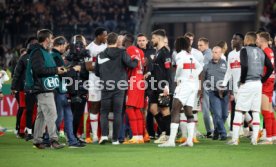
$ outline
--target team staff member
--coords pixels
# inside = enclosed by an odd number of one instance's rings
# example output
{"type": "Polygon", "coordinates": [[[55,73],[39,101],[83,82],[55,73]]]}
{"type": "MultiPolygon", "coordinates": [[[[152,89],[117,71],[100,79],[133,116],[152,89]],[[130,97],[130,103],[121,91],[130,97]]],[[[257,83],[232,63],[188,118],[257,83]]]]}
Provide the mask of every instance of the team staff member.
{"type": "Polygon", "coordinates": [[[252,111],[253,121],[252,120],[253,129],[253,133],[251,139],[251,145],[257,145],[257,140],[260,124],[260,117],[259,113],[261,108],[262,88],[262,84],[269,78],[273,71],[273,67],[269,59],[260,48],[256,47],[256,34],[253,32],[248,32],[245,37],[244,43],[245,47],[241,50],[240,55],[241,69],[240,86],[237,94],[237,98],[235,115],[233,123],[233,132],[232,139],[227,143],[230,145],[239,145],[239,131],[241,124],[242,126],[243,114],[245,112],[252,111]],[[263,77],[263,72],[264,66],[268,69],[266,73],[263,77]]]}
{"type": "Polygon", "coordinates": [[[153,90],[149,98],[150,106],[150,111],[154,116],[158,125],[158,126],[162,133],[159,139],[155,140],[155,143],[159,144],[162,143],[166,142],[170,133],[170,125],[171,119],[169,107],[162,107],[158,106],[158,101],[159,95],[163,93],[164,96],[169,96],[170,88],[172,86],[171,69],[171,64],[172,60],[171,57],[170,52],[165,45],[164,38],[165,40],[166,34],[165,30],[159,29],[152,32],[152,42],[154,47],[156,47],[157,51],[156,56],[153,61],[154,66],[153,69],[152,76],[155,81],[154,84],[154,88],[150,88],[153,90]],[[161,87],[158,87],[158,83],[162,81],[161,87]],[[167,84],[163,82],[164,81],[168,82],[167,83],[167,84]],[[161,111],[159,114],[159,107],[161,111]]]}
{"type": "Polygon", "coordinates": [[[227,135],[226,130],[224,126],[224,124],[227,118],[228,110],[228,97],[227,90],[223,91],[222,95],[221,93],[220,95],[221,88],[219,87],[221,83],[219,82],[223,81],[227,68],[227,64],[225,60],[222,59],[222,55],[223,55],[221,47],[217,46],[215,46],[212,51],[213,52],[213,56],[211,61],[206,65],[205,64],[203,73],[204,77],[204,81],[208,81],[206,85],[206,89],[210,89],[208,90],[209,92],[210,106],[212,108],[213,114],[214,127],[215,129],[214,133],[213,140],[218,140],[220,136],[220,140],[225,140],[227,139],[227,135]]]}
{"type": "Polygon", "coordinates": [[[122,120],[121,116],[123,107],[125,92],[127,85],[123,88],[119,88],[119,84],[117,83],[127,81],[127,73],[126,69],[127,67],[131,68],[135,68],[139,62],[136,58],[133,60],[126,54],[125,50],[117,48],[117,43],[118,35],[115,33],[109,33],[107,39],[108,48],[101,52],[97,58],[95,70],[95,75],[98,76],[103,83],[101,106],[100,114],[100,118],[102,134],[99,144],[105,144],[108,140],[108,115],[110,111],[113,111],[114,115],[113,127],[112,144],[117,145],[119,144],[118,138],[119,136],[119,131],[121,126],[122,120]],[[110,86],[110,81],[112,81],[113,86],[110,86]]]}
{"type": "Polygon", "coordinates": [[[63,148],[63,145],[59,144],[56,130],[56,126],[55,122],[57,118],[56,105],[55,106],[54,95],[53,91],[59,84],[55,82],[58,74],[62,74],[66,72],[63,67],[57,67],[51,55],[48,50],[50,50],[52,46],[52,41],[53,35],[51,31],[46,29],[38,30],[37,37],[38,41],[40,44],[33,52],[30,56],[30,63],[27,65],[31,65],[31,69],[33,74],[32,76],[33,80],[33,91],[36,95],[38,103],[37,117],[35,122],[33,143],[36,148],[43,149],[46,147],[42,142],[43,132],[45,131],[46,125],[48,131],[51,143],[51,147],[56,149],[63,148]]]}

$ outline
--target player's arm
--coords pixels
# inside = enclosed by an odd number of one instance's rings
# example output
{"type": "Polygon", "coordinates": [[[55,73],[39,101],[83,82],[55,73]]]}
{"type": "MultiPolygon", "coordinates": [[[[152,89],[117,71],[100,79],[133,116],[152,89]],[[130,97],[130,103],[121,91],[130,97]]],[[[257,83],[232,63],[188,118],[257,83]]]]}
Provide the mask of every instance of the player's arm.
{"type": "Polygon", "coordinates": [[[245,48],[243,48],[240,52],[240,58],[241,70],[240,83],[243,84],[245,83],[247,75],[248,69],[248,56],[245,48]]]}
{"type": "Polygon", "coordinates": [[[226,71],[222,85],[223,86],[227,86],[227,84],[231,78],[232,76],[232,74],[230,66],[230,61],[227,61],[227,71],[226,71]]]}
{"type": "Polygon", "coordinates": [[[135,58],[132,60],[129,55],[125,52],[123,52],[122,59],[123,63],[128,67],[130,68],[134,68],[137,67],[138,63],[138,60],[135,58]]]}
{"type": "Polygon", "coordinates": [[[265,53],[265,57],[264,66],[265,66],[267,70],[265,75],[263,76],[261,80],[263,84],[268,78],[269,78],[272,73],[274,69],[273,70],[273,66],[270,60],[266,54],[265,53]]]}

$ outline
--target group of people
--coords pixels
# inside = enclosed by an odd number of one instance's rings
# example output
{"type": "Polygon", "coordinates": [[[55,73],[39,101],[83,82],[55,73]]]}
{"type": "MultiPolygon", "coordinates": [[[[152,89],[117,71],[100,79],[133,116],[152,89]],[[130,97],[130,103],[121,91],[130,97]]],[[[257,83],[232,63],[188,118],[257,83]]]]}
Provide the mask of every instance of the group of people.
{"type": "Polygon", "coordinates": [[[165,30],[159,29],[152,32],[150,42],[145,34],[138,34],[136,37],[128,33],[117,34],[113,32],[108,33],[105,28],[99,27],[94,32],[95,39],[88,45],[83,35],[75,35],[68,43],[64,36],[54,36],[49,29],[42,29],[37,32],[37,37],[33,37],[28,40],[27,51],[21,55],[14,71],[11,89],[19,104],[16,125],[17,134],[28,141],[32,139],[34,147],[41,149],[49,147],[59,149],[65,146],[58,142],[58,138],[65,132],[69,148],[80,148],[89,143],[95,143],[104,144],[110,141],[113,145],[126,144],[142,144],[158,137],[154,142],[160,147],[174,147],[178,142],[182,146],[192,147],[197,141],[198,112],[202,111],[207,134],[205,136],[214,140],[227,140],[228,135],[225,126],[228,116],[229,103],[231,103],[231,112],[230,135],[232,139],[227,143],[234,146],[239,144],[240,130],[242,126],[250,128],[248,135],[253,145],[262,144],[272,144],[276,142],[276,121],[274,115],[273,101],[274,83],[274,54],[269,45],[271,38],[269,33],[261,31],[255,32],[248,32],[245,36],[239,33],[235,33],[231,41],[232,50],[226,57],[227,43],[223,41],[219,42],[210,50],[208,38],[201,37],[198,41],[198,49],[192,47],[194,40],[194,33],[188,33],[175,39],[174,49],[170,49],[165,30]],[[260,110],[263,115],[266,133],[264,140],[258,143],[260,128],[260,110]],[[83,141],[83,125],[86,106],[88,111],[88,117],[86,123],[86,137],[83,141]],[[176,140],[177,134],[181,134],[180,138],[176,140]]]}

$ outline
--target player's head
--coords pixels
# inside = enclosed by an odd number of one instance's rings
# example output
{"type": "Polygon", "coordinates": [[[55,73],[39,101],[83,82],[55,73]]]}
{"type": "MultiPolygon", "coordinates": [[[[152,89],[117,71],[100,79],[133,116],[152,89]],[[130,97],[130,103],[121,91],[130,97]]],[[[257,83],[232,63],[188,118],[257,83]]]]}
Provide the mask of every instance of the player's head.
{"type": "Polygon", "coordinates": [[[94,33],[96,40],[98,40],[99,43],[106,43],[107,37],[107,30],[106,29],[102,27],[97,27],[99,28],[96,28],[94,33]]]}
{"type": "Polygon", "coordinates": [[[191,32],[188,32],[184,34],[184,36],[189,38],[190,40],[191,46],[193,43],[195,35],[191,32]]]}
{"type": "Polygon", "coordinates": [[[65,37],[63,36],[59,36],[55,38],[54,37],[54,41],[53,44],[54,48],[58,50],[59,52],[63,54],[66,50],[68,43],[65,37]]]}
{"type": "Polygon", "coordinates": [[[117,34],[113,32],[112,32],[108,34],[107,39],[107,43],[108,45],[112,45],[117,46],[118,34],[117,34]]]}
{"type": "Polygon", "coordinates": [[[152,32],[152,42],[154,47],[157,47],[159,43],[165,44],[164,43],[164,38],[166,37],[166,33],[164,29],[159,29],[152,32]]]}
{"type": "Polygon", "coordinates": [[[124,48],[123,43],[123,41],[125,37],[125,35],[120,35],[122,34],[118,35],[117,43],[117,47],[120,48],[124,48]]]}
{"type": "Polygon", "coordinates": [[[147,48],[148,40],[146,36],[143,34],[141,33],[137,35],[137,46],[142,49],[146,49],[147,48]]]}
{"type": "Polygon", "coordinates": [[[228,49],[228,45],[227,45],[226,41],[219,41],[216,46],[218,46],[222,48],[222,53],[225,54],[226,53],[228,49]]]}
{"type": "Polygon", "coordinates": [[[255,45],[256,44],[256,40],[257,36],[256,38],[256,33],[252,31],[251,32],[247,32],[245,36],[244,43],[245,46],[251,45],[255,45]]]}
{"type": "Polygon", "coordinates": [[[200,39],[199,37],[198,44],[198,49],[202,52],[203,52],[208,49],[209,49],[209,40],[207,38],[203,37],[201,37],[200,39]]]}
{"type": "Polygon", "coordinates": [[[221,57],[223,53],[222,50],[223,49],[219,46],[215,46],[214,48],[213,46],[212,53],[212,59],[215,60],[219,60],[221,57]]]}
{"type": "Polygon", "coordinates": [[[270,34],[267,32],[261,32],[257,34],[256,45],[259,47],[261,47],[265,45],[267,46],[270,39],[270,34]]]}
{"type": "Polygon", "coordinates": [[[231,45],[232,49],[239,48],[241,48],[243,45],[244,36],[240,33],[235,33],[232,38],[231,43],[231,45]]]}
{"type": "Polygon", "coordinates": [[[46,29],[42,29],[38,31],[37,34],[38,43],[43,44],[44,47],[47,47],[44,49],[50,49],[52,48],[53,38],[53,34],[50,30],[46,29]]]}
{"type": "Polygon", "coordinates": [[[190,50],[191,46],[190,43],[190,39],[187,37],[179,36],[181,37],[178,37],[175,41],[175,49],[177,53],[178,53],[183,50],[187,51],[189,53],[191,49],[190,50]]]}
{"type": "Polygon", "coordinates": [[[135,40],[133,35],[131,34],[126,34],[124,37],[123,42],[123,46],[127,48],[128,47],[132,45],[133,45],[134,41],[135,40]]]}

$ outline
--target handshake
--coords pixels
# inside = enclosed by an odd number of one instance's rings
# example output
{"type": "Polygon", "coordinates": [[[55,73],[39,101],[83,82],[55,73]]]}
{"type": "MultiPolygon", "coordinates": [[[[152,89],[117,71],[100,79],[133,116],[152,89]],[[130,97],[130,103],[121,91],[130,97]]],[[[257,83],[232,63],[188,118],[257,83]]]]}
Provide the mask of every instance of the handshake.
{"type": "MultiPolygon", "coordinates": [[[[63,67],[57,67],[58,73],[59,74],[63,74],[67,72],[68,72],[69,68],[67,67],[61,66],[63,67]]],[[[79,65],[77,65],[73,67],[74,71],[79,72],[81,71],[81,66],[79,65]]]]}

